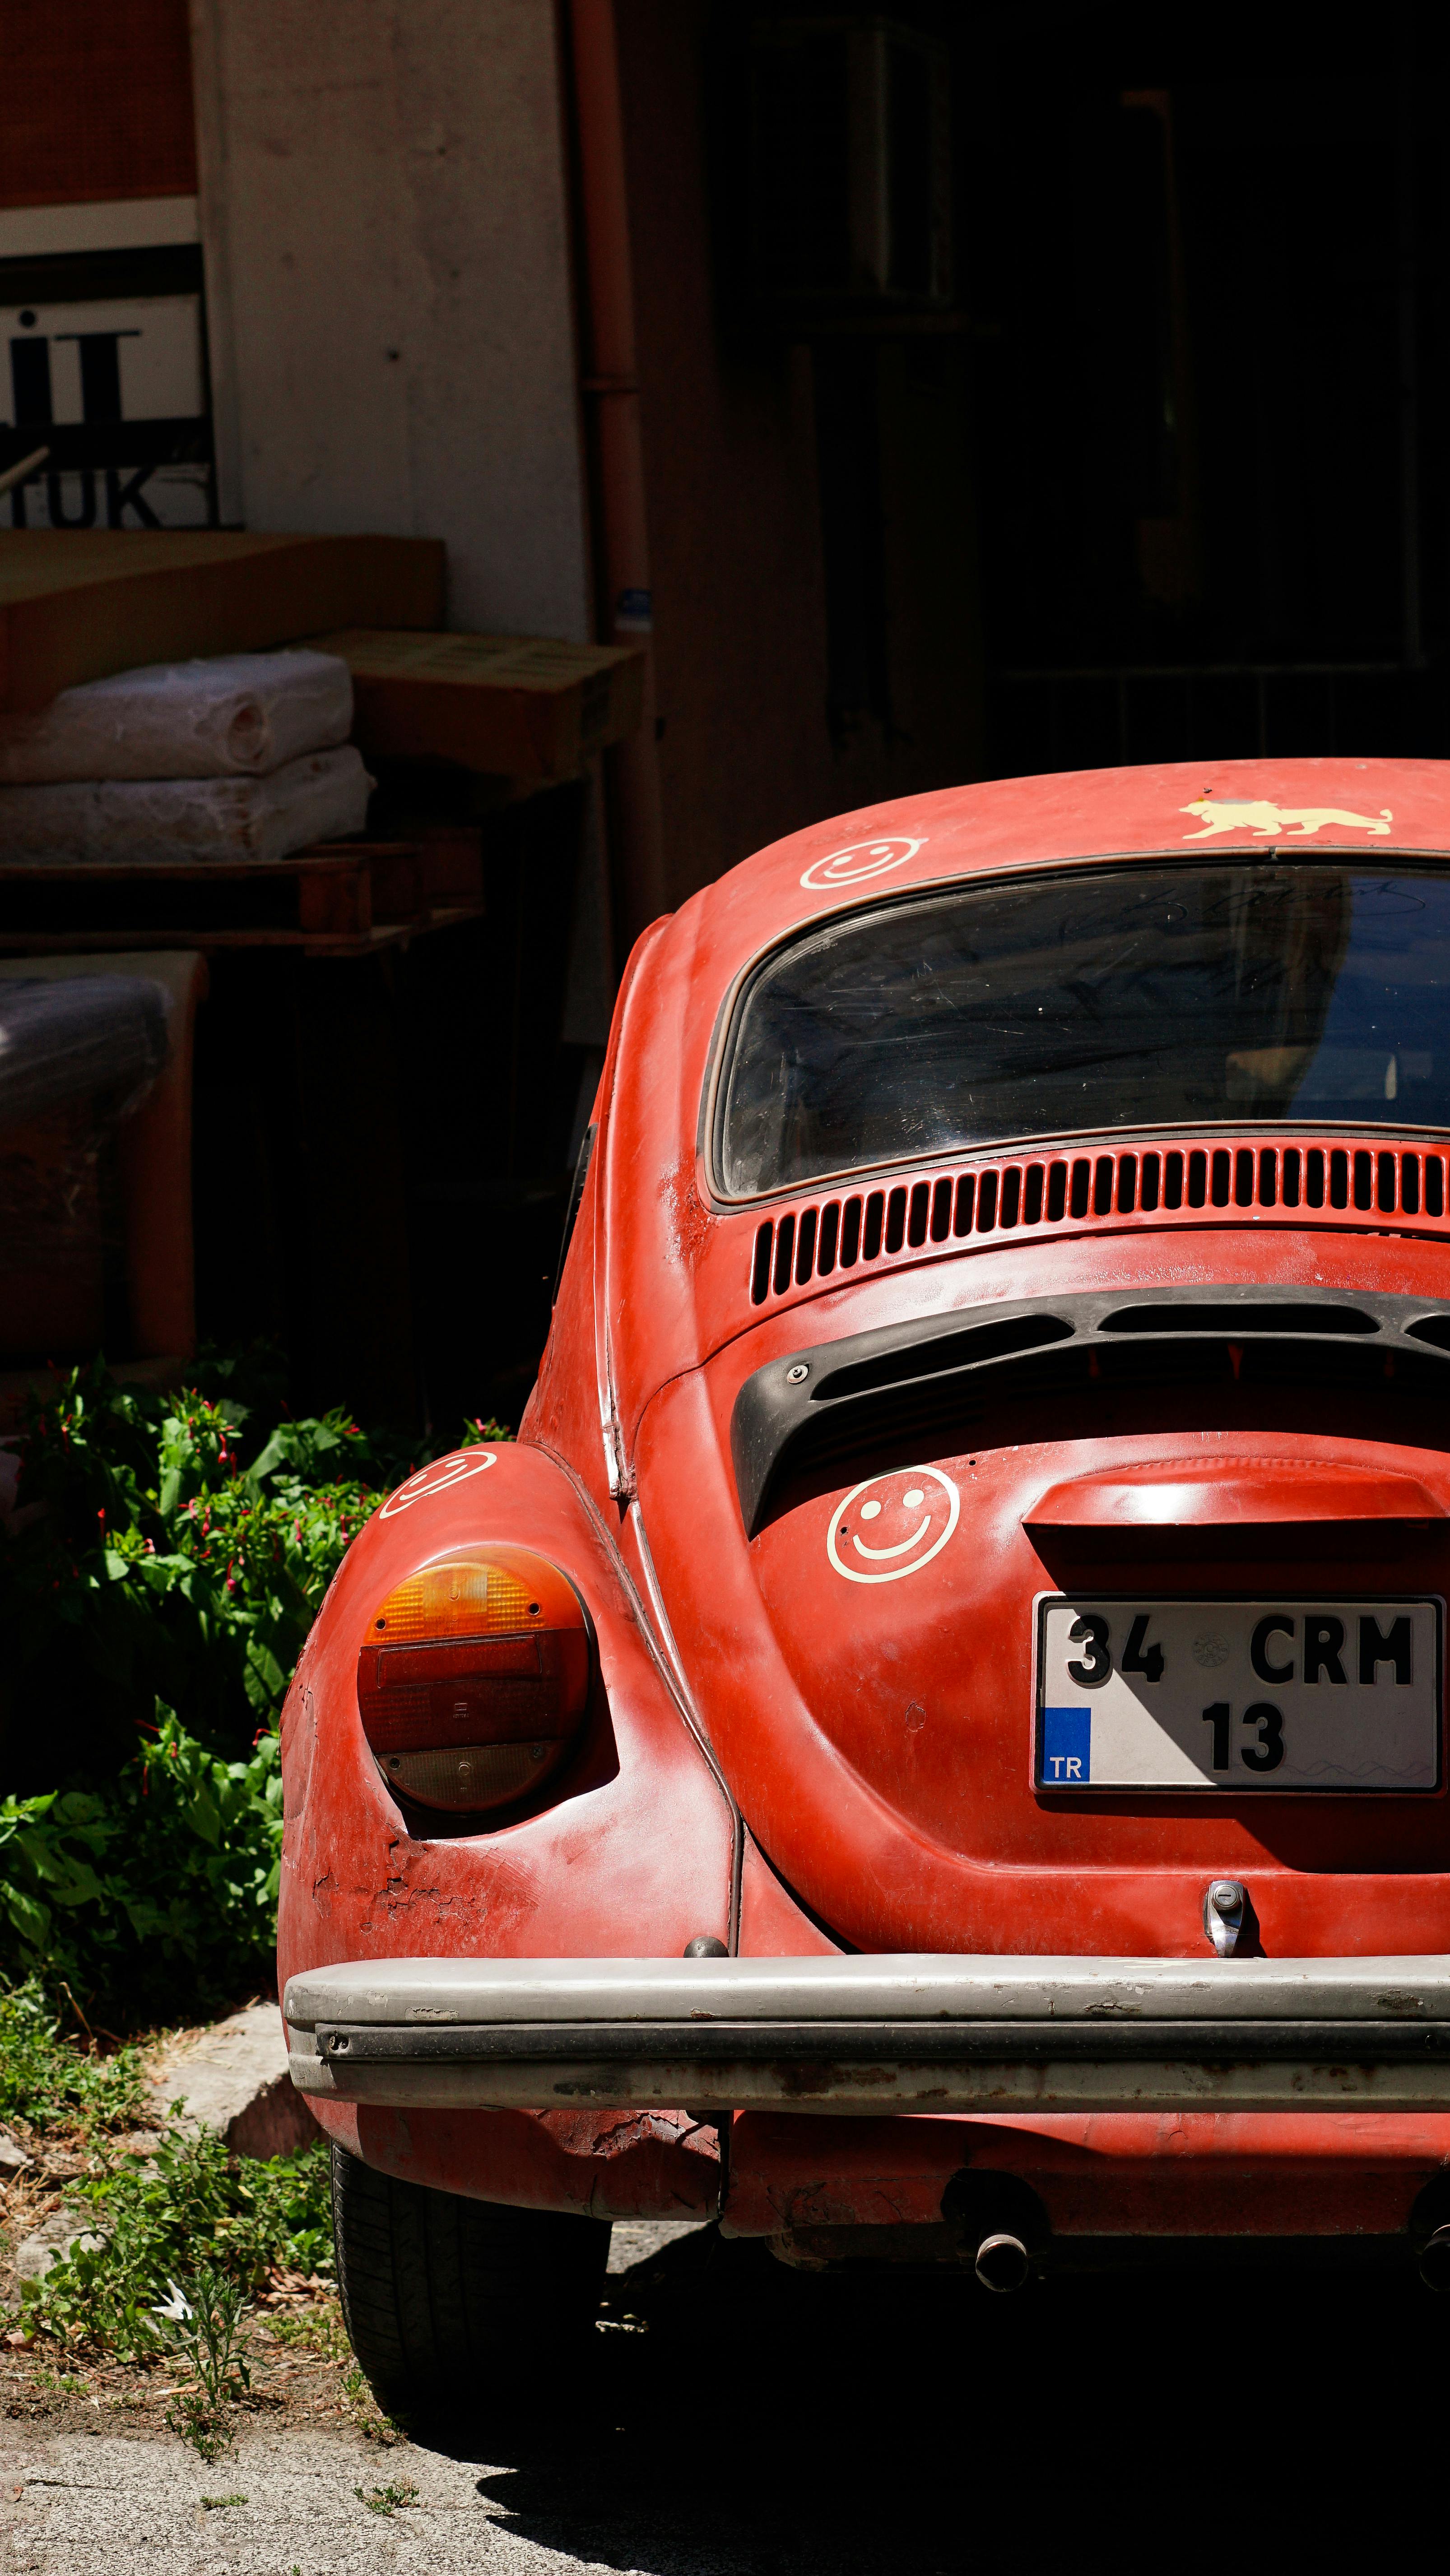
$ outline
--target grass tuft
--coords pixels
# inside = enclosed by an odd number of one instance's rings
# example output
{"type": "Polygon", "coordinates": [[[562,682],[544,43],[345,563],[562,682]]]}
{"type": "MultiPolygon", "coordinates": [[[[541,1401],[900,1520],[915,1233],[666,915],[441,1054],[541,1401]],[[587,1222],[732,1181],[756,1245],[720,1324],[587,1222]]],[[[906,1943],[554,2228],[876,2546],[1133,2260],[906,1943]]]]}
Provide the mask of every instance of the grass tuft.
{"type": "Polygon", "coordinates": [[[66,2034],[60,1996],[53,1998],[34,1974],[9,1991],[0,1990],[0,2125],[18,2121],[40,2136],[68,2135],[86,2149],[110,2132],[140,2128],[147,2117],[144,2051],[136,2044],[124,2044],[104,2055],[92,2033],[83,2046],[66,2034]]]}
{"type": "Polygon", "coordinates": [[[413,2482],[404,2480],[374,2487],[366,2491],[360,2486],[354,2489],[355,2496],[374,2514],[387,2517],[396,2510],[415,2505],[418,2499],[418,2490],[413,2482]]]}
{"type": "Polygon", "coordinates": [[[196,2262],[197,2248],[207,2248],[206,2278],[225,2282],[249,2300],[274,2268],[320,2276],[330,2273],[332,2261],[328,2157],[321,2140],[298,2156],[264,2161],[234,2157],[216,2135],[168,2136],[150,2156],[129,2154],[72,2184],[70,2195],[101,2244],[77,2244],[38,2281],[23,2284],[25,2326],[74,2348],[94,2345],[127,2360],[143,2360],[171,2347],[177,2322],[165,2313],[173,2284],[204,2277],[196,2262]]]}

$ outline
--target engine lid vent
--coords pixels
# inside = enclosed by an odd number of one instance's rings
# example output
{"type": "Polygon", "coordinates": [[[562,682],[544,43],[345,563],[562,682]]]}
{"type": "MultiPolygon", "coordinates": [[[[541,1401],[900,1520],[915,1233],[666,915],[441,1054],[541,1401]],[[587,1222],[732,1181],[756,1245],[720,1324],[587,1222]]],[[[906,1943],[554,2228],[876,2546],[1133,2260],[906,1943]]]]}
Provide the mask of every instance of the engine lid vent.
{"type": "Polygon", "coordinates": [[[905,1181],[839,1191],[762,1219],[754,1236],[750,1281],[751,1304],[761,1307],[841,1274],[956,1252],[1014,1234],[1160,1229],[1252,1219],[1282,1224],[1381,1229],[1443,1237],[1447,1232],[1447,1151],[1374,1140],[1320,1141],[1279,1139],[1023,1155],[905,1181]]]}

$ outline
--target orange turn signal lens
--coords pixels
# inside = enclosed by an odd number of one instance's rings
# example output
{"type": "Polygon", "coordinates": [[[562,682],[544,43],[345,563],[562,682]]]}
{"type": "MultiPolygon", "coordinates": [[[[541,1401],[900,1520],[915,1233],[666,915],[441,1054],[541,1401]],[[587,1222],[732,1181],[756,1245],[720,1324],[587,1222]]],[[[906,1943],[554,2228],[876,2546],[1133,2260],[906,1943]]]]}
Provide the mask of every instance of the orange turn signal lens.
{"type": "Polygon", "coordinates": [[[523,1547],[499,1545],[439,1560],[407,1578],[376,1608],[358,1659],[358,1694],[364,1732],[387,1783],[417,1804],[451,1812],[486,1812],[528,1795],[561,1766],[577,1737],[588,1705],[592,1646],[582,1605],[566,1577],[546,1560],[523,1547]]]}

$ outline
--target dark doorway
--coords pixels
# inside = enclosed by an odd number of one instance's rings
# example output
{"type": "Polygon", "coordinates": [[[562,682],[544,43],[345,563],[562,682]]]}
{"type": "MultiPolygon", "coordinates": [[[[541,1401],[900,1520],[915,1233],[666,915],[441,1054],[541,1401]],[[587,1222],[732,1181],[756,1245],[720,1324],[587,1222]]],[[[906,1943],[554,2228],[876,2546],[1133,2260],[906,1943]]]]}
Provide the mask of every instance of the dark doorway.
{"type": "Polygon", "coordinates": [[[1444,436],[1446,191],[1437,115],[1450,41],[1444,12],[1405,0],[1368,17],[1184,0],[1180,6],[1009,7],[958,21],[959,235],[976,347],[977,477],[982,519],[991,768],[999,774],[1208,755],[1445,752],[1444,665],[1450,637],[1450,524],[1432,465],[1444,436]]]}

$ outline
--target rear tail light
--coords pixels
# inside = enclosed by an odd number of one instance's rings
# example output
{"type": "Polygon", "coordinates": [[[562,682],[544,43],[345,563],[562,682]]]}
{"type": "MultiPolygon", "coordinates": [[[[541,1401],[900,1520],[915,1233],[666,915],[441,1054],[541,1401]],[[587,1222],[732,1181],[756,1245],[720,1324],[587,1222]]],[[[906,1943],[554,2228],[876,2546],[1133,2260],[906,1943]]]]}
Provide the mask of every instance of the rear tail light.
{"type": "Polygon", "coordinates": [[[591,1638],[582,1605],[567,1578],[547,1560],[521,1547],[500,1545],[437,1561],[407,1578],[377,1608],[358,1659],[358,1694],[364,1732],[386,1782],[418,1805],[453,1812],[487,1812],[531,1794],[565,1761],[583,1723],[591,1677],[591,1638]]]}

